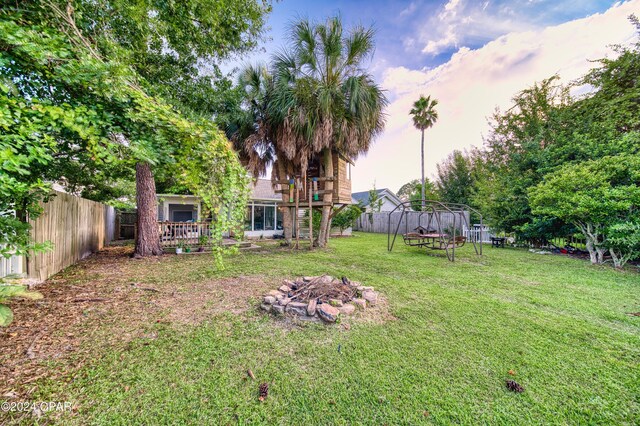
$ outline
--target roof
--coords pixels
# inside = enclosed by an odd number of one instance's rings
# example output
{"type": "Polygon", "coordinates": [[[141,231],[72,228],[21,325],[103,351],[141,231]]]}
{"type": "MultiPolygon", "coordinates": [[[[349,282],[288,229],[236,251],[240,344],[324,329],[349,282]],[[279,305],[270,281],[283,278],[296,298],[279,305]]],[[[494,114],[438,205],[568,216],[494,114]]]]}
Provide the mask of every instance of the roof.
{"type": "Polygon", "coordinates": [[[170,197],[175,198],[191,199],[195,199],[199,198],[195,195],[187,194],[156,194],[157,199],[158,198],[166,198],[170,197]]]}
{"type": "MultiPolygon", "coordinates": [[[[253,185],[250,196],[250,200],[258,200],[281,201],[283,197],[275,192],[269,179],[257,179],[253,185]]],[[[167,194],[157,194],[157,198],[180,198],[186,200],[193,200],[200,198],[195,195],[167,194]]]]}
{"type": "MultiPolygon", "coordinates": [[[[364,191],[360,192],[352,193],[352,198],[356,203],[360,203],[364,207],[368,206],[370,202],[369,199],[369,191],[364,191]]],[[[381,189],[377,189],[378,196],[381,198],[385,196],[391,201],[396,204],[400,204],[402,202],[395,193],[387,188],[383,188],[381,189]]]]}
{"type": "Polygon", "coordinates": [[[257,179],[253,186],[250,198],[256,200],[282,200],[282,196],[276,193],[275,192],[272,185],[271,180],[267,179],[257,179]]]}

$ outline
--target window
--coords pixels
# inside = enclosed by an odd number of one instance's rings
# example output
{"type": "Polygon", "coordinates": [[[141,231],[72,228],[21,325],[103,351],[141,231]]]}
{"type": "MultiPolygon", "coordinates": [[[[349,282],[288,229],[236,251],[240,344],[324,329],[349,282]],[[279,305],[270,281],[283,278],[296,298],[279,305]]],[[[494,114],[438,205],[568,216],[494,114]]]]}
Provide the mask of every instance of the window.
{"type": "Polygon", "coordinates": [[[265,216],[265,207],[263,206],[254,206],[254,229],[255,231],[259,231],[264,230],[265,216]]]}
{"type": "Polygon", "coordinates": [[[276,205],[254,205],[251,203],[247,207],[247,211],[244,223],[244,229],[247,231],[266,231],[281,230],[283,229],[282,220],[282,214],[279,210],[276,205]]]}
{"type": "Polygon", "coordinates": [[[283,230],[283,219],[281,210],[276,206],[275,208],[276,212],[276,218],[277,216],[276,223],[276,230],[283,230]]]}
{"type": "Polygon", "coordinates": [[[189,222],[193,221],[194,217],[194,212],[192,211],[174,211],[173,214],[173,221],[176,222],[189,222]]]}
{"type": "Polygon", "coordinates": [[[275,228],[275,207],[273,206],[264,206],[265,212],[264,226],[264,230],[274,230],[275,228]]]}

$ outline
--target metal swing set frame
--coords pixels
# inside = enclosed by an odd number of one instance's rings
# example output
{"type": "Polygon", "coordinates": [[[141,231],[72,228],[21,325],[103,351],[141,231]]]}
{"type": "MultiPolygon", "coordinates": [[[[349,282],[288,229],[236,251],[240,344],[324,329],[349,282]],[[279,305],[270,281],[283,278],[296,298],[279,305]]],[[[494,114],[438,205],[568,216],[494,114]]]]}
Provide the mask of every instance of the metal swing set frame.
{"type": "Polygon", "coordinates": [[[463,247],[467,241],[471,242],[477,255],[482,255],[482,243],[479,239],[479,233],[469,232],[469,238],[458,233],[458,225],[466,225],[467,230],[471,228],[465,213],[472,212],[477,215],[482,229],[482,215],[476,210],[464,204],[456,203],[449,203],[431,200],[415,200],[401,203],[388,214],[388,251],[392,251],[401,226],[404,219],[405,231],[402,235],[405,245],[436,250],[444,250],[449,261],[455,261],[455,249],[463,247]],[[418,226],[411,233],[408,228],[407,214],[412,211],[411,205],[418,204],[425,207],[418,214],[418,226]],[[452,218],[452,232],[447,233],[443,226],[442,213],[449,213],[452,218]],[[401,215],[397,225],[393,231],[391,223],[392,214],[400,211],[401,215]],[[427,214],[427,220],[426,227],[422,227],[421,221],[424,214],[427,214]]]}

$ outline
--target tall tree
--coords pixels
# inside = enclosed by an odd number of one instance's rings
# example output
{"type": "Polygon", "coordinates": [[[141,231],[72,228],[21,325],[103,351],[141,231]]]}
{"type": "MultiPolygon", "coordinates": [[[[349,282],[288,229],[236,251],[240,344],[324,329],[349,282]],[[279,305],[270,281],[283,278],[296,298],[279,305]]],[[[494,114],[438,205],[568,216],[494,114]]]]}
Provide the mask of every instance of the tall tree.
{"type": "MultiPolygon", "coordinates": [[[[93,42],[84,35],[75,19],[76,11],[71,4],[26,2],[19,5],[10,5],[0,11],[0,65],[3,74],[0,108],[10,118],[0,129],[2,150],[19,160],[7,182],[3,179],[0,193],[7,194],[8,203],[1,206],[3,210],[26,211],[33,218],[37,215],[38,193],[48,193],[39,170],[49,165],[61,151],[68,151],[64,155],[73,156],[72,152],[88,153],[97,166],[115,163],[140,163],[184,170],[184,182],[198,193],[208,194],[207,187],[214,187],[216,197],[209,196],[206,200],[215,200],[217,207],[243,199],[234,188],[245,174],[225,139],[210,120],[190,120],[159,97],[149,96],[147,82],[128,66],[99,52],[93,42]],[[195,164],[199,166],[198,174],[191,172],[195,164]]],[[[28,227],[2,228],[10,234],[28,227]]],[[[16,239],[16,246],[25,247],[24,240],[16,239]]],[[[160,238],[149,238],[153,245],[158,244],[160,238]]],[[[51,180],[62,178],[51,174],[51,180]]]]}
{"type": "MultiPolygon", "coordinates": [[[[254,47],[263,30],[265,16],[271,9],[270,1],[260,0],[245,0],[158,2],[150,0],[139,0],[133,8],[129,1],[111,0],[103,2],[84,1],[74,4],[75,9],[66,7],[68,18],[78,30],[95,40],[95,50],[101,55],[132,67],[143,80],[148,93],[162,97],[189,116],[211,119],[221,108],[227,97],[225,93],[230,87],[228,79],[220,72],[219,62],[236,54],[244,52],[254,47]]],[[[138,238],[146,240],[145,244],[136,244],[136,255],[145,256],[161,252],[157,229],[154,223],[156,208],[155,186],[147,183],[137,184],[137,190],[154,192],[137,194],[138,200],[148,202],[138,212],[138,238]]],[[[154,169],[161,168],[159,164],[146,163],[140,167],[136,166],[136,177],[148,176],[154,180],[154,169]]]]}
{"type": "MultiPolygon", "coordinates": [[[[256,178],[265,175],[268,168],[272,169],[272,181],[285,180],[295,176],[295,170],[299,170],[298,159],[288,160],[283,147],[274,136],[279,132],[277,126],[282,124],[270,118],[269,104],[274,94],[274,80],[266,66],[248,66],[239,73],[238,84],[243,95],[243,108],[234,113],[227,125],[227,131],[249,172],[256,178]]],[[[287,244],[291,244],[293,227],[293,221],[290,209],[284,208],[282,212],[284,237],[287,244]]],[[[282,194],[283,203],[288,200],[287,194],[282,194]]]]}
{"type": "MultiPolygon", "coordinates": [[[[413,118],[413,123],[415,127],[421,131],[421,195],[421,199],[425,200],[425,182],[424,159],[424,136],[425,130],[433,126],[438,118],[438,114],[435,108],[438,103],[437,99],[433,99],[429,96],[426,97],[422,95],[413,105],[413,107],[410,112],[413,118]]],[[[424,209],[424,202],[422,202],[422,209],[424,209]]]]}
{"type": "MultiPolygon", "coordinates": [[[[334,16],[323,23],[313,23],[307,20],[301,20],[293,24],[289,33],[289,48],[273,57],[273,72],[274,79],[273,94],[268,103],[268,116],[272,129],[276,130],[273,136],[278,148],[276,154],[278,164],[290,166],[286,173],[305,177],[310,160],[320,158],[322,176],[333,177],[333,167],[332,152],[338,152],[352,160],[368,150],[374,137],[380,133],[384,126],[383,110],[387,103],[386,98],[371,76],[364,69],[364,62],[374,53],[373,30],[358,26],[346,33],[339,18],[334,16]]],[[[334,184],[327,180],[323,197],[324,203],[320,228],[317,241],[318,246],[327,246],[333,202],[331,191],[334,184]]]]}
{"type": "MultiPolygon", "coordinates": [[[[531,189],[540,186],[542,181],[551,181],[556,174],[565,173],[568,180],[593,167],[590,162],[603,158],[640,153],[640,78],[640,44],[637,38],[630,46],[614,46],[615,56],[597,61],[597,66],[570,86],[559,85],[557,76],[547,79],[517,94],[513,99],[513,106],[506,111],[496,113],[491,122],[491,130],[486,140],[478,166],[477,192],[475,200],[494,229],[514,232],[522,239],[543,241],[553,236],[566,236],[581,230],[574,219],[569,219],[571,211],[551,213],[540,208],[532,209],[531,189]],[[585,94],[574,98],[569,95],[571,88],[589,89],[585,94]],[[562,168],[576,166],[570,173],[562,168]]],[[[640,31],[638,20],[632,15],[629,21],[640,31]]],[[[607,183],[602,181],[599,185],[605,187],[607,183]]],[[[558,187],[562,182],[554,182],[558,187]]],[[[624,239],[616,238],[618,243],[624,239]]]]}
{"type": "MultiPolygon", "coordinates": [[[[530,87],[515,95],[513,99],[513,106],[504,112],[496,111],[490,122],[491,129],[485,141],[485,146],[481,154],[482,174],[477,182],[477,194],[474,200],[488,218],[488,222],[494,229],[509,232],[515,232],[523,237],[522,229],[540,218],[532,214],[527,189],[539,183],[549,168],[549,151],[558,140],[561,129],[564,112],[571,101],[567,88],[558,83],[558,77],[554,76],[530,87]]],[[[542,227],[536,226],[543,234],[548,233],[542,227]]]]}
{"type": "Polygon", "coordinates": [[[437,173],[438,177],[436,183],[438,193],[441,200],[446,202],[466,204],[468,205],[472,204],[471,200],[474,192],[474,185],[473,166],[469,155],[465,155],[460,151],[454,150],[445,160],[437,165],[437,173]]]}

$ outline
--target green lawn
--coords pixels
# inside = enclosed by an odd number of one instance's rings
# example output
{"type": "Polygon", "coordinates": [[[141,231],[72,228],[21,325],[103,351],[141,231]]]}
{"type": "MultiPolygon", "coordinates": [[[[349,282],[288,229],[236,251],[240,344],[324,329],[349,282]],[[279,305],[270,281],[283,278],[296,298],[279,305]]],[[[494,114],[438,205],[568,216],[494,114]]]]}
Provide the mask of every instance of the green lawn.
{"type": "Polygon", "coordinates": [[[386,249],[386,235],[358,234],[354,238],[332,239],[329,251],[291,252],[273,247],[260,253],[245,252],[226,259],[227,270],[216,272],[209,256],[174,256],[139,265],[137,282],[158,286],[240,276],[256,276],[276,284],[283,278],[324,273],[349,277],[382,292],[395,319],[380,323],[352,320],[351,327],[313,325],[289,328],[257,310],[260,293],[248,300],[257,307],[240,314],[220,313],[198,324],[181,326],[164,322],[146,324],[158,338],[134,340],[125,350],[110,349],[76,372],[69,384],[55,381],[43,382],[31,399],[73,401],[78,408],[77,416],[60,415],[58,422],[112,424],[452,424],[637,424],[640,418],[640,318],[628,314],[640,311],[640,274],[620,271],[561,256],[542,256],[519,250],[485,248],[484,256],[476,257],[469,245],[458,251],[456,263],[401,244],[390,254],[386,249]],[[262,381],[270,383],[270,393],[264,404],[257,401],[257,386],[262,381]],[[519,395],[508,391],[503,383],[511,377],[527,389],[519,395]],[[246,378],[248,367],[257,375],[257,382],[246,378]]]}

